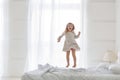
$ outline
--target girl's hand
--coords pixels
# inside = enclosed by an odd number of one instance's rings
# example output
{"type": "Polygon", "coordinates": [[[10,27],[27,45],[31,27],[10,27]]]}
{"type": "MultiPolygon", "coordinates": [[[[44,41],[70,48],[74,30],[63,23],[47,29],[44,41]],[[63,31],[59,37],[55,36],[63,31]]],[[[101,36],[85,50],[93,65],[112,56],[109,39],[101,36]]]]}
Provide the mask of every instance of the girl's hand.
{"type": "Polygon", "coordinates": [[[57,42],[60,42],[60,38],[59,39],[58,37],[57,42]]]}
{"type": "Polygon", "coordinates": [[[79,30],[78,35],[80,35],[80,31],[79,30]]]}

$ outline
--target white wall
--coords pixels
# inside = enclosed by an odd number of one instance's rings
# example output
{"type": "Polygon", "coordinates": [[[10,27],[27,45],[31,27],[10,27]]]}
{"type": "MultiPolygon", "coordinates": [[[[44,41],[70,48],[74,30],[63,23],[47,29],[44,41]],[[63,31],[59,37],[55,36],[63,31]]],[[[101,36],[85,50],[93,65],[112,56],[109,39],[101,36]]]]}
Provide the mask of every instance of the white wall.
{"type": "Polygon", "coordinates": [[[120,0],[116,0],[116,49],[119,53],[119,63],[120,61],[120,0]]]}
{"type": "Polygon", "coordinates": [[[87,8],[88,7],[87,11],[89,12],[87,14],[88,18],[88,22],[87,26],[88,24],[87,30],[88,34],[87,32],[88,38],[88,46],[87,50],[88,49],[87,53],[88,59],[87,57],[88,61],[88,65],[91,66],[93,66],[97,64],[102,61],[102,58],[104,54],[107,50],[115,50],[115,34],[116,36],[115,29],[116,29],[115,26],[116,21],[115,18],[115,0],[88,0],[88,4],[87,8]]]}
{"type": "Polygon", "coordinates": [[[4,58],[5,56],[4,60],[5,58],[4,62],[5,60],[4,67],[4,72],[3,76],[5,77],[6,76],[21,76],[22,73],[23,75],[25,65],[25,61],[27,52],[27,9],[28,11],[27,6],[26,0],[9,0],[8,5],[8,25],[5,32],[8,37],[5,36],[6,42],[5,41],[6,45],[6,46],[4,50],[5,53],[4,58]]]}

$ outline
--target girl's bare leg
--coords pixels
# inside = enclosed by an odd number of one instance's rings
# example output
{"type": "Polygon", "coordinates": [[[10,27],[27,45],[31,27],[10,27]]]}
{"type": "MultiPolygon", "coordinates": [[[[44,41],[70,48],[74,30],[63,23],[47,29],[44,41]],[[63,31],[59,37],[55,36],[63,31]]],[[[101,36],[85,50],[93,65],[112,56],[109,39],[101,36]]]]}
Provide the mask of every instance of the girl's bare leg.
{"type": "Polygon", "coordinates": [[[66,59],[67,63],[66,67],[69,67],[69,59],[70,51],[67,51],[66,54],[66,59]]]}
{"type": "Polygon", "coordinates": [[[72,55],[74,63],[73,67],[76,67],[76,54],[75,49],[71,49],[72,51],[72,55]]]}

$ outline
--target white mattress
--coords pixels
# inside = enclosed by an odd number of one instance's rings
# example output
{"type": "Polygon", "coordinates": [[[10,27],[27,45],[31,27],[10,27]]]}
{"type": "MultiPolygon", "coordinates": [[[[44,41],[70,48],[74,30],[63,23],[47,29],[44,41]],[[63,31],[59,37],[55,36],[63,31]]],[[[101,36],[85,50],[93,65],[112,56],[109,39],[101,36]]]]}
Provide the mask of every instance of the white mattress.
{"type": "Polygon", "coordinates": [[[22,80],[120,80],[120,75],[118,74],[114,74],[107,70],[100,69],[98,70],[94,70],[93,68],[91,69],[85,69],[81,68],[73,69],[67,69],[63,68],[53,67],[49,65],[45,66],[47,67],[43,66],[45,67],[41,69],[39,69],[25,73],[22,77],[22,80]]]}

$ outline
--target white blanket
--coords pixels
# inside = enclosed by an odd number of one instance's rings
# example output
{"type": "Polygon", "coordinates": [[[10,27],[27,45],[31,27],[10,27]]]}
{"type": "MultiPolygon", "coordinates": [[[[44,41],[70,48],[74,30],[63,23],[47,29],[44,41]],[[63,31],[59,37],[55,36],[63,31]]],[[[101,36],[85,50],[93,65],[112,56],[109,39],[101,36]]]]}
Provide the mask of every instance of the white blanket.
{"type": "Polygon", "coordinates": [[[103,72],[101,68],[101,70],[99,69],[100,70],[90,69],[86,69],[80,68],[70,69],[62,68],[54,67],[48,64],[44,65],[39,65],[39,68],[36,70],[25,73],[22,77],[22,80],[120,80],[120,75],[113,74],[106,70],[107,71],[103,70],[103,72]]]}

